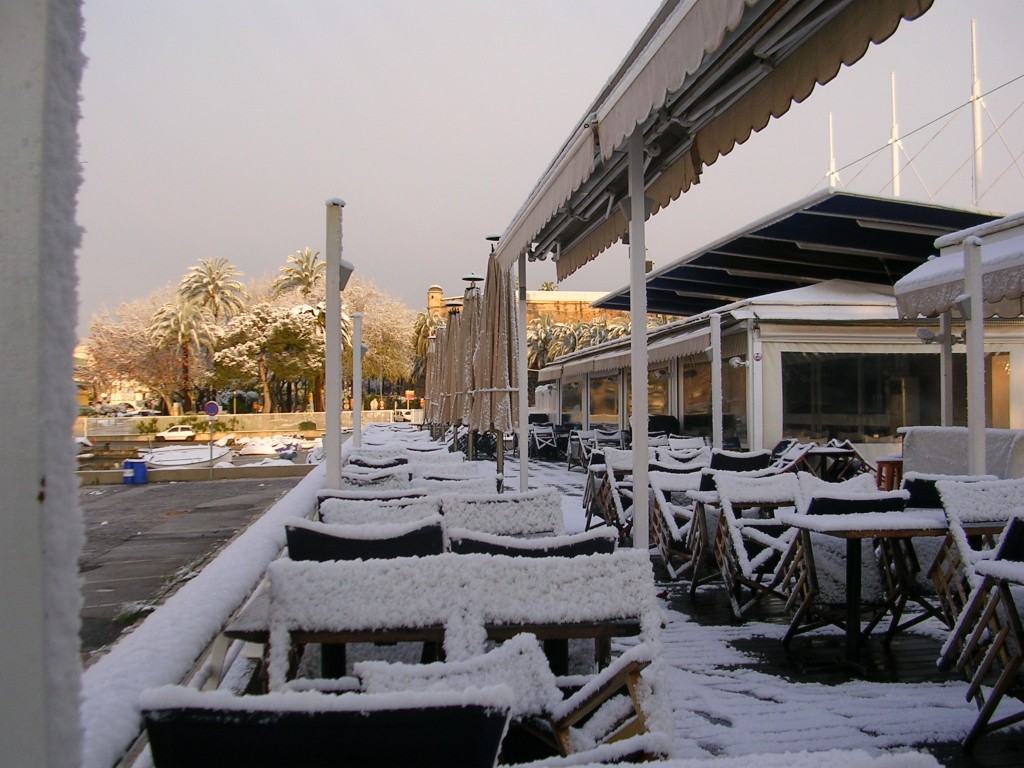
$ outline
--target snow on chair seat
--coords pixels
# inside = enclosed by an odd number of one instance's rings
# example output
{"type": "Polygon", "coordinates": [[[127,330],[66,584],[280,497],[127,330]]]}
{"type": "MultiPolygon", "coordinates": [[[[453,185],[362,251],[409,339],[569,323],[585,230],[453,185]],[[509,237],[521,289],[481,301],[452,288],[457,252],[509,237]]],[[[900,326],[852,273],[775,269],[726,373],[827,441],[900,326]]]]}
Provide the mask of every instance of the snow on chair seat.
{"type": "Polygon", "coordinates": [[[436,496],[417,496],[381,500],[328,498],[321,502],[319,510],[319,521],[329,524],[346,525],[369,523],[407,523],[441,513],[441,499],[436,496]]]}
{"type": "Polygon", "coordinates": [[[313,768],[346,765],[368,765],[395,768],[444,765],[494,767],[507,725],[512,698],[508,685],[459,691],[424,692],[416,695],[347,693],[334,695],[308,691],[239,696],[223,692],[200,692],[184,686],[168,686],[142,691],[141,706],[155,768],[191,768],[202,765],[215,765],[225,768],[252,768],[294,766],[313,768]]]}
{"type": "Polygon", "coordinates": [[[447,526],[500,535],[531,535],[535,534],[560,535],[564,533],[564,521],[561,510],[561,495],[557,488],[547,487],[523,492],[489,493],[445,493],[440,496],[442,512],[447,526]]]}

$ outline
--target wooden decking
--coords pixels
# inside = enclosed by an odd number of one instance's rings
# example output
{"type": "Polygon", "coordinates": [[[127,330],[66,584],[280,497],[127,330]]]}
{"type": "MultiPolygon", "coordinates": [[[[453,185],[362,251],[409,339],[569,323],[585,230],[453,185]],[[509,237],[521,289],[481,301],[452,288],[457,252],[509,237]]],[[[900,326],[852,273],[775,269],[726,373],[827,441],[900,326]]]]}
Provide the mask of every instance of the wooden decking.
{"type": "MultiPolygon", "coordinates": [[[[890,683],[938,683],[964,680],[956,671],[942,672],[936,665],[942,640],[926,633],[906,632],[897,635],[887,649],[879,637],[873,636],[866,642],[862,657],[865,675],[843,667],[844,636],[839,629],[795,637],[788,650],[780,642],[766,641],[764,637],[730,638],[730,644],[745,655],[744,667],[791,682],[836,685],[859,680],[890,683]]],[[[660,589],[671,610],[680,612],[699,625],[711,627],[741,627],[748,621],[787,626],[789,619],[780,600],[765,600],[752,609],[744,621],[734,618],[727,594],[720,582],[703,586],[691,598],[686,580],[669,581],[656,559],[655,567],[660,589]]],[[[1016,728],[983,736],[970,753],[964,751],[957,740],[935,743],[905,745],[933,754],[946,768],[996,768],[1024,766],[1024,729],[1016,728]]]]}

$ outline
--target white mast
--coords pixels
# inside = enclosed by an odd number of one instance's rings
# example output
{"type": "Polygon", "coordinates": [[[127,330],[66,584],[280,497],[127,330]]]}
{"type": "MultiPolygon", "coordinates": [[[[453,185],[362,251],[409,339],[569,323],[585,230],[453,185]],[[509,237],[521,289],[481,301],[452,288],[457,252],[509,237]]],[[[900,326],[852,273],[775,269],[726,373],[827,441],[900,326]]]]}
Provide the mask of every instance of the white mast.
{"type": "Polygon", "coordinates": [[[835,191],[839,179],[835,161],[833,135],[833,118],[831,110],[828,114],[828,132],[829,152],[828,175],[828,188],[829,192],[835,191]]]}
{"type": "Polygon", "coordinates": [[[972,19],[971,23],[972,43],[972,93],[971,98],[973,118],[974,155],[973,172],[973,197],[974,207],[978,206],[981,194],[982,178],[982,135],[981,112],[982,105],[980,81],[978,75],[976,36],[976,22],[972,19]]]}
{"type": "Polygon", "coordinates": [[[890,143],[891,147],[892,177],[892,196],[897,199],[900,195],[899,136],[899,132],[897,119],[896,102],[895,72],[891,72],[891,95],[892,123],[890,143]]]}

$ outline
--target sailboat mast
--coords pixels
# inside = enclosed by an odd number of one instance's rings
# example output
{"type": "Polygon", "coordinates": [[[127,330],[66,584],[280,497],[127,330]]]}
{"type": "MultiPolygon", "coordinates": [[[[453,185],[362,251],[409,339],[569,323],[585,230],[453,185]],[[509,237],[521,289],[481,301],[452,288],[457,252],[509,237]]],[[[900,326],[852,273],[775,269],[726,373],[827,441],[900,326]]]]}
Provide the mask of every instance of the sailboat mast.
{"type": "Polygon", "coordinates": [[[900,195],[899,139],[899,132],[897,119],[896,98],[895,73],[894,70],[891,74],[891,99],[892,121],[890,142],[891,148],[892,180],[892,196],[897,199],[900,195]]]}
{"type": "Polygon", "coordinates": [[[972,19],[971,24],[972,46],[972,93],[971,98],[973,118],[973,133],[974,143],[973,166],[973,197],[974,207],[978,206],[981,194],[982,178],[982,134],[981,111],[982,104],[980,80],[978,74],[976,34],[976,21],[972,19]]]}

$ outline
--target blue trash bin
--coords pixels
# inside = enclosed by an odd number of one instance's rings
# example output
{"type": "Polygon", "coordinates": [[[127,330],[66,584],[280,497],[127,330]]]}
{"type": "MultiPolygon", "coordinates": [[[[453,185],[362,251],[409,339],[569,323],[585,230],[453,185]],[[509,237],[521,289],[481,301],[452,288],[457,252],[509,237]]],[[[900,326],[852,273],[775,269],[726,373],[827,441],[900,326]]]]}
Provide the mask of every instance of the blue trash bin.
{"type": "Polygon", "coordinates": [[[123,480],[124,484],[144,484],[148,482],[148,475],[146,462],[142,459],[129,459],[124,461],[123,466],[123,480]]]}

